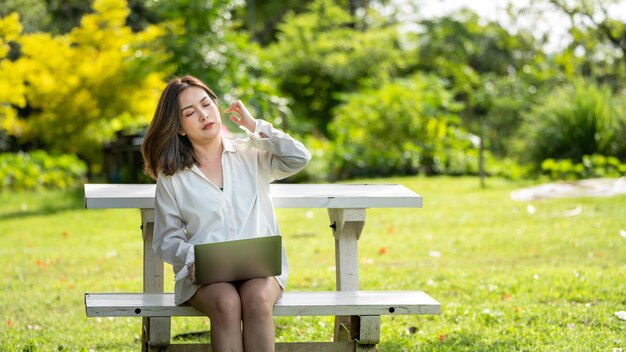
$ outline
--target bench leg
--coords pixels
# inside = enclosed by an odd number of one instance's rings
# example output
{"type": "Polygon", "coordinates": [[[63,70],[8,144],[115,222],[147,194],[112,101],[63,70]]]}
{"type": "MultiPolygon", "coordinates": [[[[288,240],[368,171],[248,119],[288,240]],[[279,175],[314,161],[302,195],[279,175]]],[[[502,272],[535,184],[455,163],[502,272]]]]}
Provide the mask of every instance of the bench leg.
{"type": "Polygon", "coordinates": [[[380,316],[351,316],[353,331],[352,338],[360,344],[368,345],[370,344],[374,345],[380,342],[380,316]]]}
{"type": "MultiPolygon", "coordinates": [[[[358,241],[365,223],[365,209],[328,209],[329,216],[335,239],[336,273],[336,283],[338,291],[355,291],[359,289],[358,263],[358,241]]],[[[350,341],[353,334],[352,321],[350,316],[337,316],[335,319],[335,324],[334,341],[350,341]]]]}
{"type": "Polygon", "coordinates": [[[170,335],[171,319],[168,317],[143,317],[142,322],[143,326],[142,341],[145,350],[150,350],[150,347],[157,346],[168,346],[170,343],[170,335]]]}
{"type": "MultiPolygon", "coordinates": [[[[144,245],[143,252],[143,292],[163,292],[164,288],[164,264],[162,260],[156,256],[152,248],[154,221],[154,214],[153,210],[145,209],[141,209],[142,227],[142,233],[144,245]]],[[[149,350],[149,346],[167,346],[170,342],[171,317],[144,317],[142,320],[142,350],[149,350]]]]}

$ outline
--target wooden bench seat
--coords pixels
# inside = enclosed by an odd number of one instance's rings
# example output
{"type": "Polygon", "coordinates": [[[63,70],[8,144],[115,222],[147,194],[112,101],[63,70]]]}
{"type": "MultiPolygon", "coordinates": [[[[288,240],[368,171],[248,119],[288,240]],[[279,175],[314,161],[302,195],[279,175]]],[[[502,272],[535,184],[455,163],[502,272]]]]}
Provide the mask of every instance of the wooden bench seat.
{"type": "MultiPolygon", "coordinates": [[[[440,314],[441,308],[440,303],[422,291],[320,291],[318,292],[286,292],[274,308],[274,316],[333,316],[338,315],[361,316],[401,315],[419,315],[440,314]]],[[[203,316],[203,314],[189,305],[175,306],[173,293],[85,293],[86,314],[90,317],[115,317],[130,316],[153,317],[191,316],[203,316]]]]}
{"type": "MultiPolygon", "coordinates": [[[[441,314],[441,304],[422,291],[318,291],[316,292],[286,292],[274,308],[274,316],[344,316],[349,319],[340,325],[339,339],[332,342],[281,342],[276,344],[276,351],[281,352],[338,352],[342,351],[363,352],[377,351],[376,346],[380,339],[380,315],[424,315],[441,314]]],[[[128,317],[135,316],[158,321],[162,329],[151,330],[148,341],[144,341],[143,351],[172,351],[187,352],[206,351],[210,344],[171,344],[169,340],[170,318],[176,316],[205,316],[189,305],[175,306],[173,293],[85,293],[86,313],[88,317],[128,317]]]]}

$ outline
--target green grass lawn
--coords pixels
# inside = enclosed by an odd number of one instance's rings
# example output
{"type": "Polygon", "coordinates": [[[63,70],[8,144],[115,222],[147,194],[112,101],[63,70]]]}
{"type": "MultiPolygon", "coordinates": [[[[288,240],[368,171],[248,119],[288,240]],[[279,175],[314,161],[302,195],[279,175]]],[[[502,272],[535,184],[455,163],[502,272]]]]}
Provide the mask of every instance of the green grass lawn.
{"type": "MultiPolygon", "coordinates": [[[[557,199],[527,203],[510,200],[510,192],[522,185],[498,179],[487,180],[487,188],[481,189],[476,178],[417,178],[374,179],[369,182],[401,183],[424,196],[424,209],[370,209],[359,246],[360,287],[369,290],[401,290],[422,289],[443,304],[440,316],[382,316],[380,351],[617,351],[626,350],[626,321],[618,319],[615,312],[626,310],[626,240],[619,231],[626,231],[626,197],[557,199]],[[583,210],[578,216],[565,216],[567,211],[577,207],[583,210]]],[[[135,351],[139,349],[141,320],[137,318],[86,318],[83,300],[85,292],[141,292],[142,247],[139,210],[84,210],[82,190],[72,193],[48,192],[0,195],[0,351],[135,351]]],[[[290,261],[290,290],[331,290],[335,288],[334,244],[326,211],[322,209],[277,209],[290,261]]],[[[332,337],[332,317],[281,317],[275,318],[278,341],[329,341],[332,337]]],[[[172,338],[178,341],[208,341],[205,333],[191,340],[181,338],[191,333],[208,331],[207,318],[173,318],[172,338]]],[[[171,268],[166,266],[166,291],[174,290],[171,268]]]]}

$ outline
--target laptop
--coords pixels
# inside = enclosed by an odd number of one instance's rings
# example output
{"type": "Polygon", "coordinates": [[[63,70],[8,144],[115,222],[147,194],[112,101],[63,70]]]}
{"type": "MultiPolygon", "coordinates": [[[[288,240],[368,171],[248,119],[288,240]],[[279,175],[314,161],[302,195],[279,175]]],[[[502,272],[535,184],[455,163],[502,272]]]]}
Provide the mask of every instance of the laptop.
{"type": "Polygon", "coordinates": [[[269,236],[194,245],[196,285],[205,285],[220,282],[228,282],[281,275],[282,269],[282,239],[280,235],[269,236]]]}

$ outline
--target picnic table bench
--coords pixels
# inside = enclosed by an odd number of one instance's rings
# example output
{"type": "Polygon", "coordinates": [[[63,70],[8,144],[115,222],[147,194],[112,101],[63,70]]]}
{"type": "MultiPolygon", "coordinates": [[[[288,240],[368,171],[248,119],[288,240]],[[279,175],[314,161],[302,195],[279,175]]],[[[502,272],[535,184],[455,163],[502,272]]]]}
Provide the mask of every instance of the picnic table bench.
{"type": "MultiPolygon", "coordinates": [[[[337,291],[296,292],[287,291],[274,307],[274,316],[335,316],[334,342],[299,342],[277,343],[276,351],[373,351],[380,338],[380,315],[440,314],[441,308],[440,303],[422,291],[359,291],[358,268],[358,242],[365,223],[366,208],[422,208],[422,197],[402,185],[394,184],[271,184],[271,190],[274,208],[327,208],[335,241],[336,285],[337,291]]],[[[85,293],[86,314],[90,317],[104,316],[109,317],[132,316],[142,317],[142,350],[197,351],[206,349],[206,344],[170,344],[171,316],[204,316],[189,305],[175,306],[173,293],[164,293],[164,263],[152,251],[155,184],[85,184],[85,207],[89,209],[106,208],[140,208],[143,243],[143,293],[85,293]]]]}

